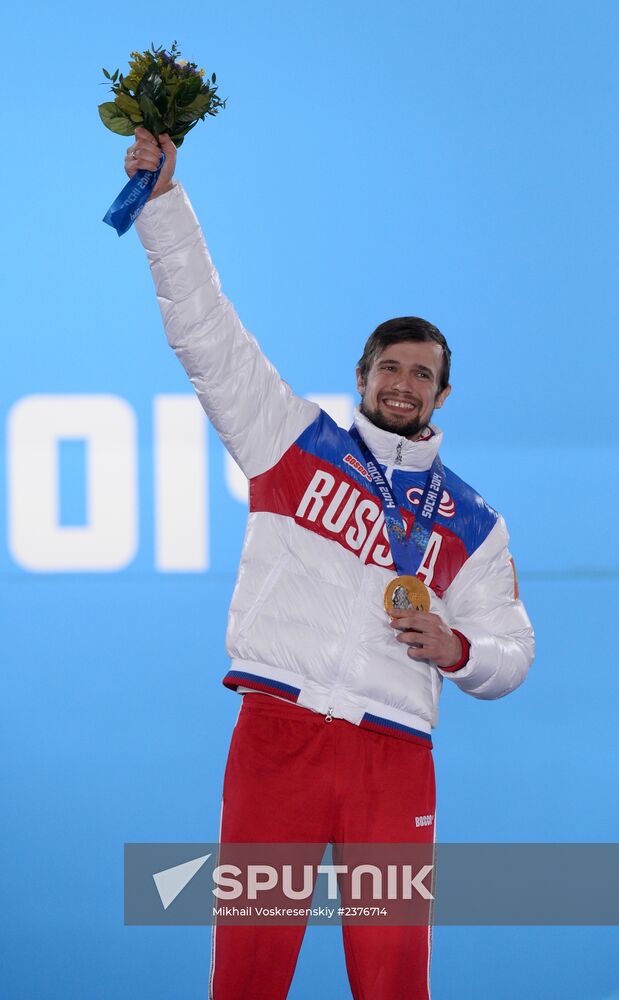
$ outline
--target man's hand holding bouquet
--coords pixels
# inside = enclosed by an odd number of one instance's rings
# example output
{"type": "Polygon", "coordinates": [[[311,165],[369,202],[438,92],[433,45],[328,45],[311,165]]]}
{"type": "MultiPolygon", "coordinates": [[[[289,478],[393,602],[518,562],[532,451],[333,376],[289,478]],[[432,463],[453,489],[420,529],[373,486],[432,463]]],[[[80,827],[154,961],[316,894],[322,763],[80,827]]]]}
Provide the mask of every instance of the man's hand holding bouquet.
{"type": "Polygon", "coordinates": [[[121,235],[129,229],[150,197],[155,197],[170,188],[176,157],[176,148],[181,145],[187,133],[208,115],[214,116],[227,104],[218,97],[215,73],[209,78],[196,64],[180,58],[180,52],[175,41],[169,51],[154,47],[142,53],[131,52],[130,72],[124,76],[117,70],[111,75],[105,68],[103,72],[116,98],[99,106],[100,119],[111,131],[124,136],[135,136],[135,143],[127,152],[125,168],[130,180],[103,218],[121,235]]]}

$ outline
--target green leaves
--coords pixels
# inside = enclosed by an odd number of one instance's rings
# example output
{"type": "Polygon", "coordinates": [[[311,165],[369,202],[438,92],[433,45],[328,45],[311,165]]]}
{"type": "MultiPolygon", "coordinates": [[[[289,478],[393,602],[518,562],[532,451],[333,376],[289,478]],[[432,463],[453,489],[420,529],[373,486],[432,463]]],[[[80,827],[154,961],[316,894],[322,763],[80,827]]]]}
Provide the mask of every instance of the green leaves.
{"type": "Polygon", "coordinates": [[[157,68],[153,67],[150,71],[143,76],[137,87],[136,94],[138,101],[144,96],[148,98],[155,106],[160,113],[164,114],[167,109],[167,96],[162,78],[157,68]]]}
{"type": "Polygon", "coordinates": [[[194,63],[183,60],[175,41],[169,51],[151,44],[149,51],[131,53],[128,73],[124,77],[117,68],[113,75],[103,68],[104,77],[110,82],[115,101],[100,105],[99,110],[101,121],[113,132],[126,136],[133,135],[136,125],[143,125],[156,136],[167,131],[177,146],[181,146],[184,136],[207,115],[214,116],[227,104],[217,96],[216,75],[212,74],[210,78],[194,63]]]}
{"type": "Polygon", "coordinates": [[[133,121],[140,124],[144,118],[137,100],[126,93],[122,91],[118,93],[114,102],[121,111],[133,121]]]}
{"type": "Polygon", "coordinates": [[[178,107],[186,107],[192,103],[200,92],[201,88],[201,78],[198,76],[193,76],[182,81],[176,89],[175,100],[178,107]]]}
{"type": "Polygon", "coordinates": [[[107,102],[100,105],[98,108],[101,119],[104,125],[114,133],[125,136],[133,136],[136,126],[128,116],[119,108],[115,102],[107,102]]]}
{"type": "Polygon", "coordinates": [[[185,115],[188,115],[201,118],[205,115],[209,108],[211,103],[211,98],[209,94],[198,94],[198,96],[187,106],[183,110],[185,115]]]}
{"type": "Polygon", "coordinates": [[[139,105],[143,115],[145,128],[154,135],[158,135],[167,130],[156,106],[149,96],[143,94],[139,99],[139,105]]]}

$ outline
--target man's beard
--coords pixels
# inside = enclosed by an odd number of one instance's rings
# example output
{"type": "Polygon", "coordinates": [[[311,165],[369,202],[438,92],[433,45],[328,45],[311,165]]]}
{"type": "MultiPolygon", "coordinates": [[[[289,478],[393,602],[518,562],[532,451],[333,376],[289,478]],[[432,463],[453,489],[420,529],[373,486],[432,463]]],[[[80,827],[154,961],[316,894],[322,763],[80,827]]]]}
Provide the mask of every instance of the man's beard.
{"type": "Polygon", "coordinates": [[[381,429],[408,438],[414,438],[428,426],[426,422],[422,422],[418,413],[407,422],[403,422],[394,417],[394,419],[382,413],[377,409],[372,410],[366,406],[364,398],[360,404],[360,412],[374,424],[381,429]]]}

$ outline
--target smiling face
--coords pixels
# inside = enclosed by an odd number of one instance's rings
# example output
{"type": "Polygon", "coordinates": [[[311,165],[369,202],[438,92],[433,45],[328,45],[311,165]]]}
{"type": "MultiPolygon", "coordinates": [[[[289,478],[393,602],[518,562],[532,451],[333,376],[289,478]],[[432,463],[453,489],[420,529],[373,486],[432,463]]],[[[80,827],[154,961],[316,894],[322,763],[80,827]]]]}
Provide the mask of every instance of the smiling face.
{"type": "Polygon", "coordinates": [[[357,368],[357,386],[361,396],[361,412],[377,426],[383,429],[415,441],[428,424],[435,408],[440,408],[450,392],[450,385],[439,391],[443,366],[443,355],[441,346],[434,342],[401,341],[388,346],[375,358],[365,379],[357,368]]]}

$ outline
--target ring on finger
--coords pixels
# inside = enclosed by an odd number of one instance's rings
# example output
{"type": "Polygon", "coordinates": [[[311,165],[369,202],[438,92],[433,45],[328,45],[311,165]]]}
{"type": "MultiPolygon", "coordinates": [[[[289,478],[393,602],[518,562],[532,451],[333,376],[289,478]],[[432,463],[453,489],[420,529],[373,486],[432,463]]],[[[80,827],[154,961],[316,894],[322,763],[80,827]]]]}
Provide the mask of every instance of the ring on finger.
{"type": "Polygon", "coordinates": [[[129,152],[131,152],[131,157],[134,159],[138,159],[135,149],[133,149],[129,152]]]}

